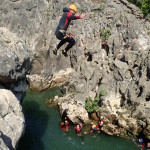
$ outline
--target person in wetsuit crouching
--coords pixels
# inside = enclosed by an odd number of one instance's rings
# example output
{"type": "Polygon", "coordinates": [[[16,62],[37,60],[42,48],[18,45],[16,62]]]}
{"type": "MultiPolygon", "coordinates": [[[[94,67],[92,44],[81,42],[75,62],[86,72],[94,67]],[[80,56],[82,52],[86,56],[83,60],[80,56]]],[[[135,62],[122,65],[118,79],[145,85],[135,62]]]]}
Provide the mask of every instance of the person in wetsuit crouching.
{"type": "Polygon", "coordinates": [[[57,52],[60,47],[67,42],[69,43],[66,48],[62,51],[62,52],[65,57],[69,56],[67,55],[67,51],[75,44],[75,41],[72,34],[67,34],[66,31],[72,19],[73,20],[79,19],[83,19],[85,18],[85,14],[77,15],[75,15],[77,11],[77,8],[75,4],[71,4],[69,7],[69,10],[68,8],[64,8],[63,11],[64,12],[59,22],[59,24],[57,28],[56,29],[55,34],[57,38],[57,39],[61,40],[57,46],[57,49],[53,50],[53,52],[56,56],[57,54],[57,52]]]}

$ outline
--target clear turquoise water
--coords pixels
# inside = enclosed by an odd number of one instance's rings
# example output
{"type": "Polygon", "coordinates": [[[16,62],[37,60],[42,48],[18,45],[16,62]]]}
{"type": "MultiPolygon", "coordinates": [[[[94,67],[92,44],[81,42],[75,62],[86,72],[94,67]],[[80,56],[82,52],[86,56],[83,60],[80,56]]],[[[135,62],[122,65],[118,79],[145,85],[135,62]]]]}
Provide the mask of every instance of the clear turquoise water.
{"type": "Polygon", "coordinates": [[[55,95],[61,95],[60,91],[57,89],[53,89],[45,92],[40,93],[28,91],[28,92],[23,102],[23,109],[25,116],[26,124],[26,128],[24,136],[21,139],[18,146],[17,150],[136,150],[138,149],[135,144],[131,141],[126,139],[123,139],[118,137],[114,137],[108,136],[104,134],[94,134],[84,135],[83,137],[79,137],[75,134],[73,126],[72,126],[70,131],[68,132],[63,132],[59,127],[59,123],[61,120],[59,113],[57,109],[57,108],[48,107],[45,102],[46,99],[54,96],[55,95]]]}

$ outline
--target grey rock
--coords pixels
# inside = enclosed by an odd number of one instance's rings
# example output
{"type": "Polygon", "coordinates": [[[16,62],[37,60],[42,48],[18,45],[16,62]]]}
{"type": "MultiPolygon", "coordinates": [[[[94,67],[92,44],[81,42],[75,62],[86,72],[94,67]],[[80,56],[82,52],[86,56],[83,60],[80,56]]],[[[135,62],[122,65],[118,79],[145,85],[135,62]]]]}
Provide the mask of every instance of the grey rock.
{"type": "Polygon", "coordinates": [[[10,82],[23,78],[28,71],[29,69],[29,65],[31,65],[31,62],[29,50],[25,47],[25,45],[15,34],[10,32],[9,29],[2,27],[0,29],[0,44],[1,42],[0,49],[0,53],[1,53],[0,57],[1,61],[0,66],[0,78],[1,82],[10,82]]]}
{"type": "Polygon", "coordinates": [[[1,133],[0,140],[1,141],[0,146],[3,149],[11,149],[9,150],[15,149],[16,146],[21,136],[24,131],[24,125],[25,121],[24,120],[24,116],[22,112],[22,109],[19,103],[19,102],[11,91],[3,89],[0,89],[0,108],[0,129],[1,133]]]}
{"type": "Polygon", "coordinates": [[[29,50],[23,41],[19,38],[18,38],[16,34],[11,32],[8,28],[4,27],[0,27],[0,70],[0,81],[2,86],[7,89],[11,90],[17,96],[18,100],[22,100],[25,94],[27,87],[26,78],[25,80],[26,74],[28,74],[31,67],[32,57],[32,52],[30,51],[29,50]]]}
{"type": "MultiPolygon", "coordinates": [[[[106,118],[108,126],[104,130],[106,133],[118,135],[122,132],[122,128],[126,128],[124,124],[120,122],[120,126],[114,125],[112,119],[111,121],[110,116],[115,116],[113,120],[118,121],[119,113],[124,107],[128,113],[123,114],[123,120],[128,115],[127,122],[131,122],[131,129],[135,125],[134,131],[140,132],[140,126],[136,123],[143,119],[143,122],[149,122],[149,110],[150,106],[148,105],[149,99],[149,72],[150,68],[149,63],[150,38],[149,34],[150,28],[150,23],[145,20],[139,9],[126,0],[118,0],[112,1],[108,0],[104,2],[94,1],[82,1],[80,0],[76,3],[79,9],[79,13],[86,11],[86,19],[73,22],[68,31],[75,34],[76,44],[69,52],[69,57],[65,58],[63,56],[60,49],[58,56],[53,55],[52,52],[58,43],[59,41],[55,38],[54,33],[60,17],[61,17],[63,7],[66,6],[66,1],[53,1],[33,0],[12,2],[7,0],[4,0],[0,6],[0,16],[1,20],[0,25],[6,27],[25,43],[26,53],[28,48],[34,53],[34,58],[31,71],[28,80],[31,87],[36,87],[36,89],[45,89],[51,87],[50,84],[53,80],[53,76],[59,73],[60,69],[64,71],[72,67],[74,72],[68,75],[65,82],[61,82],[61,87],[65,94],[65,97],[60,99],[59,104],[61,114],[66,109],[68,109],[68,115],[73,122],[79,122],[81,120],[87,123],[87,113],[85,110],[85,102],[89,96],[93,98],[99,94],[101,88],[104,88],[107,92],[107,96],[103,98],[103,102],[102,109],[106,111],[105,120],[106,118]],[[112,34],[107,38],[107,46],[103,47],[102,44],[102,37],[101,32],[104,28],[112,34]],[[90,62],[86,55],[88,52],[92,55],[90,62]],[[78,113],[78,106],[85,113],[78,113]],[[134,123],[130,120],[134,119],[134,123]],[[36,77],[40,78],[38,81],[36,77]],[[11,2],[11,8],[9,7],[11,2]]],[[[3,69],[3,82],[5,73],[15,66],[16,62],[15,61],[11,63],[5,63],[6,71],[3,69]]],[[[8,77],[10,77],[14,80],[21,76],[15,72],[15,74],[11,73],[8,77]]],[[[11,44],[9,38],[5,38],[6,42],[2,42],[3,47],[9,47],[6,45],[11,44]]],[[[145,127],[145,131],[149,132],[149,128],[145,127]]],[[[8,108],[4,108],[6,109],[2,113],[4,115],[8,108]]],[[[15,55],[11,55],[13,60],[15,59],[15,55]]],[[[59,79],[63,79],[63,73],[62,75],[59,79]]],[[[53,84],[54,87],[59,84],[53,84]]],[[[24,73],[22,69],[21,74],[24,73]]]]}

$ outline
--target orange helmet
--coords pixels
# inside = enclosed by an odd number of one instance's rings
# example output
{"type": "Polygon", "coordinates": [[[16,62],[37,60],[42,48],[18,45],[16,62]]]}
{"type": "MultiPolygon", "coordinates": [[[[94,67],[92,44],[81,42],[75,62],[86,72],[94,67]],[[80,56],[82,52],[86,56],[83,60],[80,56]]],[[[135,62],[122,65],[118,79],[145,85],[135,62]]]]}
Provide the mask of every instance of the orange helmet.
{"type": "Polygon", "coordinates": [[[70,4],[69,9],[73,10],[73,11],[77,12],[77,6],[74,4],[70,4]]]}

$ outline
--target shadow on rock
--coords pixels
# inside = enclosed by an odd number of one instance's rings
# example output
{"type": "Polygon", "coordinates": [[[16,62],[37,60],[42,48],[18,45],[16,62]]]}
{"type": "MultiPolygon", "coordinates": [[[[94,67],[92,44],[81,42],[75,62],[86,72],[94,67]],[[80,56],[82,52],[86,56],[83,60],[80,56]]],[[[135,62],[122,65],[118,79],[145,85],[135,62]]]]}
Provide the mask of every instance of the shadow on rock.
{"type": "Polygon", "coordinates": [[[12,142],[11,138],[2,133],[2,131],[0,131],[0,136],[4,142],[10,150],[14,150],[13,145],[12,147],[12,142]]]}
{"type": "Polygon", "coordinates": [[[48,117],[47,113],[42,110],[40,110],[39,104],[33,101],[29,101],[31,102],[26,102],[24,108],[25,121],[26,123],[25,133],[21,139],[18,145],[18,146],[17,150],[44,150],[44,145],[42,139],[43,136],[47,127],[48,123],[48,117]]]}

